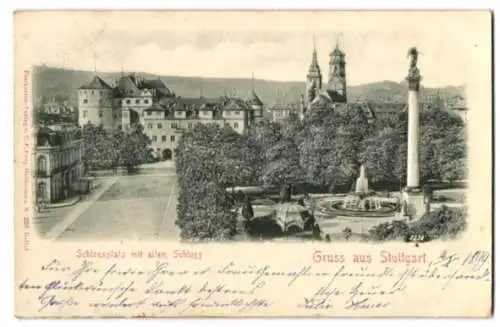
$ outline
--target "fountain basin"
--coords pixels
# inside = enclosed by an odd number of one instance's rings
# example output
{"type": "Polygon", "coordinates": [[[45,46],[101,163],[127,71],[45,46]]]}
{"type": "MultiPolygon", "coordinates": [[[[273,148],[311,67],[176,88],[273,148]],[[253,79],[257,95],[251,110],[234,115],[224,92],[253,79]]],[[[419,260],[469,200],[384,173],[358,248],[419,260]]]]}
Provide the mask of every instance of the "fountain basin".
{"type": "Polygon", "coordinates": [[[339,197],[329,197],[318,199],[315,205],[314,215],[324,219],[333,218],[340,216],[358,218],[376,218],[393,217],[399,215],[399,199],[395,198],[376,196],[376,195],[365,197],[359,200],[360,205],[357,203],[350,206],[346,205],[346,198],[347,200],[349,195],[341,198],[339,197]],[[362,201],[367,201],[367,200],[378,205],[373,205],[368,209],[364,209],[362,201]]]}

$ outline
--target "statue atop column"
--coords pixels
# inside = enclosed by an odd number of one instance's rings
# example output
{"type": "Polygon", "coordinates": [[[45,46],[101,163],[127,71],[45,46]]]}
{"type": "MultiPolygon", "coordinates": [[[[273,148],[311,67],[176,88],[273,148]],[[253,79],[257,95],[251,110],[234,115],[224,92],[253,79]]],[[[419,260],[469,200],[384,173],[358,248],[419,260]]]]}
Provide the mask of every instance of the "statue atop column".
{"type": "Polygon", "coordinates": [[[408,76],[405,78],[408,80],[410,89],[411,90],[419,91],[419,86],[421,78],[420,72],[417,66],[418,58],[419,53],[416,47],[412,47],[408,50],[407,57],[410,57],[410,63],[409,67],[408,76]]]}

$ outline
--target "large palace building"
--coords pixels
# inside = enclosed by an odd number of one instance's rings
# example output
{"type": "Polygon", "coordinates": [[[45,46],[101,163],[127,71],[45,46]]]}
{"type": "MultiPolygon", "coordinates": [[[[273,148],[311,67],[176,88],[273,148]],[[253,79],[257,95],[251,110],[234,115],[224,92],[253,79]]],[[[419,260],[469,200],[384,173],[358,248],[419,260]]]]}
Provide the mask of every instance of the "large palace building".
{"type": "Polygon", "coordinates": [[[245,133],[251,125],[263,118],[263,103],[253,90],[248,100],[225,96],[215,99],[211,99],[201,96],[197,98],[189,98],[179,97],[158,78],[154,79],[149,79],[133,74],[121,76],[116,85],[111,86],[96,74],[92,80],[79,88],[79,126],[89,123],[108,129],[121,129],[125,130],[138,123],[144,126],[145,132],[152,141],[152,146],[162,158],[168,160],[173,158],[175,149],[179,138],[183,130],[192,128],[196,123],[215,123],[221,125],[227,124],[239,133],[245,133]]]}

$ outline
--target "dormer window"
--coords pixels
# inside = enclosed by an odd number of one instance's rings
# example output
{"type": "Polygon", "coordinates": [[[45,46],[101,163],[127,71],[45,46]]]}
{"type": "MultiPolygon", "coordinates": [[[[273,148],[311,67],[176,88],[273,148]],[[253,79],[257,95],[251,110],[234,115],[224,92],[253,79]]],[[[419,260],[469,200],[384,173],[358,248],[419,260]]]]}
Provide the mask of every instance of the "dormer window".
{"type": "Polygon", "coordinates": [[[135,103],[138,104],[140,104],[140,100],[138,99],[136,99],[135,103]]]}
{"type": "Polygon", "coordinates": [[[129,100],[128,98],[126,101],[127,104],[130,104],[131,102],[130,98],[129,100]]]}
{"type": "Polygon", "coordinates": [[[149,104],[149,100],[147,99],[145,99],[144,102],[144,104],[149,104]]]}
{"type": "Polygon", "coordinates": [[[88,103],[88,99],[83,99],[83,103],[86,104],[88,103]]]}

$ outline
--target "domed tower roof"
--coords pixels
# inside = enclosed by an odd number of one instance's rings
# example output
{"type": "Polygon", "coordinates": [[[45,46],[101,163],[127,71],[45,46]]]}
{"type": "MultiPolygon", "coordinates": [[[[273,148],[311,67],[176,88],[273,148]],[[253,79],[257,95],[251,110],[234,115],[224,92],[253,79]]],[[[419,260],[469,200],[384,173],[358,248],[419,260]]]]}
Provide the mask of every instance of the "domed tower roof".
{"type": "Polygon", "coordinates": [[[252,105],[262,106],[263,104],[263,103],[258,96],[254,90],[252,90],[251,95],[249,99],[249,103],[252,105]]]}
{"type": "Polygon", "coordinates": [[[337,56],[341,57],[345,56],[345,53],[341,50],[340,50],[338,42],[335,47],[331,53],[330,52],[330,56],[337,56]]]}

